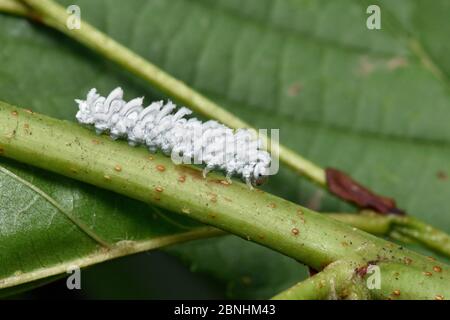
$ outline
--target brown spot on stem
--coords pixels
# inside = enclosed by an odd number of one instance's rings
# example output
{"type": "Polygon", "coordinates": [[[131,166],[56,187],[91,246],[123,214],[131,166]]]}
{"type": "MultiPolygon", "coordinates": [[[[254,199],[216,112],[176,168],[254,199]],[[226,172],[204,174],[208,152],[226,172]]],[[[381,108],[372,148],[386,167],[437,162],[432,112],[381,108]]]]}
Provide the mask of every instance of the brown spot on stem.
{"type": "Polygon", "coordinates": [[[162,165],[157,165],[156,168],[158,171],[163,172],[164,172],[166,168],[162,165]]]}
{"type": "Polygon", "coordinates": [[[177,170],[180,174],[185,175],[187,175],[194,179],[200,180],[204,180],[203,177],[202,173],[200,170],[196,170],[196,169],[192,167],[182,166],[175,166],[175,170],[177,170]]]}
{"type": "Polygon", "coordinates": [[[297,209],[296,213],[299,218],[304,225],[306,221],[307,220],[305,220],[303,211],[301,209],[297,209]]]}
{"type": "Polygon", "coordinates": [[[7,139],[11,139],[15,136],[16,130],[13,130],[11,133],[5,134],[5,136],[7,139]]]}
{"type": "Polygon", "coordinates": [[[207,192],[207,193],[209,196],[210,201],[215,203],[216,201],[217,203],[217,199],[218,195],[214,193],[210,192],[207,192]]]}
{"type": "Polygon", "coordinates": [[[367,273],[368,265],[364,265],[364,266],[359,267],[355,269],[355,273],[361,277],[364,277],[367,273]]]}
{"type": "Polygon", "coordinates": [[[404,215],[403,211],[396,207],[396,202],[392,199],[378,195],[355,181],[349,176],[343,172],[332,168],[326,168],[326,177],[328,189],[334,194],[347,201],[354,204],[361,208],[371,209],[384,214],[393,214],[404,215]]]}
{"type": "Polygon", "coordinates": [[[32,135],[32,132],[30,130],[30,125],[28,123],[24,123],[23,126],[25,133],[29,135],[32,135]]]}
{"type": "Polygon", "coordinates": [[[444,300],[444,296],[440,295],[436,295],[435,298],[435,300],[444,300]]]}
{"type": "Polygon", "coordinates": [[[184,183],[186,180],[186,176],[185,175],[181,175],[180,177],[179,175],[178,181],[182,183],[184,183]]]}
{"type": "Polygon", "coordinates": [[[434,266],[433,269],[434,271],[439,273],[442,272],[442,268],[439,266],[434,266]]]}
{"type": "Polygon", "coordinates": [[[116,166],[115,164],[114,170],[118,172],[121,172],[122,171],[122,167],[118,164],[116,166]]]}
{"type": "Polygon", "coordinates": [[[294,227],[291,231],[291,233],[295,236],[297,236],[299,233],[299,229],[295,228],[294,227]]]}
{"type": "MultiPolygon", "coordinates": [[[[318,285],[319,289],[321,289],[325,287],[326,283],[326,281],[324,280],[320,280],[318,285]]],[[[310,271],[310,275],[311,277],[311,273],[310,271]]]]}
{"type": "Polygon", "coordinates": [[[164,190],[161,186],[157,186],[155,189],[156,192],[160,192],[160,193],[164,191],[164,190]]]}
{"type": "Polygon", "coordinates": [[[412,259],[411,259],[407,257],[404,258],[404,262],[406,265],[410,265],[412,263],[412,259]]]}

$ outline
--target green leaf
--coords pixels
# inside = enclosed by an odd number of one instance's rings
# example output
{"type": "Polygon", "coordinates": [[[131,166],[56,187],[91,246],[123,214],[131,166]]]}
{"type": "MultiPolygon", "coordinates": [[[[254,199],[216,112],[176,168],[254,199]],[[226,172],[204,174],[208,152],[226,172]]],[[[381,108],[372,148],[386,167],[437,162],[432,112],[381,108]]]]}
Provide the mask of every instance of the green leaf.
{"type": "MultiPolygon", "coordinates": [[[[61,273],[65,273],[72,265],[85,266],[104,261],[130,253],[151,249],[183,241],[183,237],[189,234],[195,238],[202,237],[201,230],[206,230],[187,219],[178,218],[176,223],[169,218],[171,214],[137,201],[53,174],[6,160],[2,158],[0,176],[0,222],[0,259],[1,263],[0,276],[0,287],[16,285],[61,273]],[[59,207],[85,224],[93,232],[110,244],[119,243],[118,247],[107,251],[85,233],[62,212],[59,207]],[[142,246],[141,249],[132,249],[129,245],[142,246]]],[[[0,290],[1,295],[6,294],[0,290]]]]}
{"type": "MultiPolygon", "coordinates": [[[[446,231],[450,231],[449,202],[450,191],[449,145],[450,128],[446,123],[450,116],[448,40],[446,33],[450,9],[447,1],[436,1],[432,7],[424,1],[375,1],[382,9],[382,30],[366,29],[366,5],[356,0],[334,1],[282,0],[210,1],[205,0],[93,1],[76,1],[81,8],[82,18],[221,104],[255,126],[281,129],[281,142],[322,165],[342,168],[379,192],[396,198],[400,206],[410,213],[446,231]]],[[[146,101],[162,97],[147,85],[56,32],[17,18],[0,16],[0,99],[60,118],[72,120],[76,109],[71,99],[84,96],[89,88],[96,87],[103,93],[120,84],[125,90],[127,98],[146,94],[146,101]]],[[[198,242],[174,249],[189,263],[229,284],[231,295],[235,297],[268,297],[279,289],[274,283],[289,285],[302,277],[294,271],[297,265],[291,260],[252,245],[235,245],[236,239],[229,237],[204,243],[198,242]],[[252,293],[234,286],[242,276],[259,279],[252,293]],[[245,259],[228,262],[237,248],[245,259]],[[257,268],[253,261],[270,261],[264,269],[257,268]],[[276,275],[280,265],[289,272],[276,275]]],[[[267,189],[288,199],[326,211],[350,210],[349,206],[333,198],[286,170],[269,180],[267,189]]],[[[113,206],[109,200],[118,196],[57,177],[48,182],[56,193],[69,182],[76,192],[103,206],[113,206]]],[[[130,215],[129,200],[122,199],[121,217],[130,215]]],[[[91,213],[78,211],[88,221],[93,218],[91,213]]],[[[151,222],[151,233],[162,224],[151,222]]],[[[73,228],[59,214],[57,219],[69,227],[73,228]]],[[[107,216],[107,210],[99,209],[98,214],[107,216]]],[[[114,231],[104,225],[106,234],[114,231]]],[[[73,250],[82,250],[76,246],[70,241],[73,250]]],[[[40,237],[40,230],[32,230],[40,237]]],[[[74,1],[61,1],[66,5],[74,1]]]]}

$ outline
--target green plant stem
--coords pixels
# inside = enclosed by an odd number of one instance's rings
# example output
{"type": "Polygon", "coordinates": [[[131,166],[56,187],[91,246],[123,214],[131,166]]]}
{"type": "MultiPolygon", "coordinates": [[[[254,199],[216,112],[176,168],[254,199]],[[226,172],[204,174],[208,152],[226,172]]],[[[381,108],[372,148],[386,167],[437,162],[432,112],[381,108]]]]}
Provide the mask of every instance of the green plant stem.
{"type": "Polygon", "coordinates": [[[30,10],[22,4],[22,3],[15,0],[0,0],[0,11],[3,12],[20,16],[29,16],[30,14],[30,10]]]}
{"type": "Polygon", "coordinates": [[[447,257],[450,257],[450,236],[444,232],[422,222],[411,216],[385,215],[380,215],[374,212],[364,211],[358,214],[331,213],[327,215],[333,218],[375,235],[382,236],[387,236],[404,241],[411,241],[419,243],[434,251],[447,257]]]}
{"type": "Polygon", "coordinates": [[[370,292],[365,283],[364,279],[356,274],[354,271],[356,265],[354,261],[349,261],[341,260],[330,264],[324,270],[284,291],[278,294],[271,299],[276,300],[334,300],[338,299],[359,300],[367,300],[370,296],[370,292]]]}
{"type": "Polygon", "coordinates": [[[171,245],[198,239],[207,238],[223,235],[223,231],[210,227],[199,227],[189,231],[167,236],[163,236],[145,240],[134,241],[128,240],[124,240],[117,243],[108,250],[99,250],[89,255],[84,257],[55,264],[51,266],[22,273],[5,278],[0,279],[0,296],[6,296],[14,292],[14,287],[30,283],[45,278],[54,276],[62,273],[66,273],[67,269],[73,266],[77,266],[81,268],[90,266],[99,263],[131,254],[142,252],[171,245]]]}
{"type": "Polygon", "coordinates": [[[432,299],[437,295],[450,297],[450,272],[448,266],[356,229],[336,220],[256,189],[251,190],[244,184],[237,182],[228,185],[221,175],[212,174],[203,180],[200,168],[174,165],[168,157],[157,154],[150,159],[146,148],[133,148],[123,141],[111,141],[107,136],[97,136],[90,130],[71,122],[59,120],[0,103],[0,149],[3,156],[48,170],[149,203],[157,205],[271,248],[319,270],[333,262],[351,257],[360,264],[375,263],[379,265],[383,274],[382,289],[370,292],[372,298],[387,298],[393,290],[405,291],[405,297],[419,299],[423,298],[432,299]],[[430,277],[423,272],[433,272],[435,266],[439,266],[440,272],[430,277]]]}

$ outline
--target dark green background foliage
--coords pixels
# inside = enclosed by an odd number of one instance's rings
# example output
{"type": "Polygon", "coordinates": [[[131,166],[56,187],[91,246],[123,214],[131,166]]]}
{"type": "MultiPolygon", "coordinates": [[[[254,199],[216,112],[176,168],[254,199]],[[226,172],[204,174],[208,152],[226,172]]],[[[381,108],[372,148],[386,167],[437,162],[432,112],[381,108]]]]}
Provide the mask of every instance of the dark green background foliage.
{"type": "MultiPolygon", "coordinates": [[[[84,19],[257,127],[281,129],[281,142],[322,165],[344,169],[379,192],[395,197],[402,208],[425,221],[450,232],[450,180],[446,179],[450,171],[450,105],[449,88],[450,66],[448,37],[450,9],[450,1],[371,1],[381,6],[382,30],[366,29],[366,3],[362,1],[302,0],[140,0],[123,1],[115,0],[75,1],[60,1],[65,5],[77,3],[84,19]]],[[[175,260],[159,253],[98,266],[85,273],[89,297],[147,297],[172,296],[160,278],[177,279],[179,296],[251,298],[267,298],[303,278],[306,271],[293,260],[269,250],[231,236],[209,240],[203,240],[173,247],[166,251],[180,257],[189,270],[198,272],[195,276],[176,264],[175,260]],[[144,291],[139,279],[147,279],[144,291]]],[[[73,120],[76,110],[74,98],[82,97],[94,86],[104,95],[119,84],[124,88],[127,100],[144,94],[147,102],[164,97],[148,85],[57,32],[22,19],[0,14],[0,100],[63,119],[73,120]]],[[[45,201],[16,181],[1,174],[0,187],[0,277],[8,276],[19,270],[23,272],[88,254],[95,244],[45,201]]],[[[1,159],[1,163],[41,188],[111,241],[148,239],[185,230],[156,214],[151,207],[106,191],[1,159]]],[[[292,201],[323,211],[353,210],[288,170],[282,169],[278,175],[270,179],[266,189],[292,201]]],[[[193,224],[170,213],[164,213],[183,224],[193,224]]]]}

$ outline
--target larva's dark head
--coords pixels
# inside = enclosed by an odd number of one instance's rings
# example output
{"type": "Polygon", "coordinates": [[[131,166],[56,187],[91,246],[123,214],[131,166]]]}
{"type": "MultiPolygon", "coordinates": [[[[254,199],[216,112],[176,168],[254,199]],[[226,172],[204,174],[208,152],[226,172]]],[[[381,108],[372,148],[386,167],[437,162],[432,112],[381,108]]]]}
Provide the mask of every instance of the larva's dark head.
{"type": "Polygon", "coordinates": [[[266,183],[268,179],[268,176],[265,176],[261,175],[259,176],[254,178],[252,182],[253,185],[256,186],[260,186],[266,183]]]}
{"type": "Polygon", "coordinates": [[[253,186],[259,186],[265,183],[268,179],[269,174],[270,172],[269,168],[270,164],[270,154],[268,160],[269,161],[260,161],[255,164],[252,171],[251,180],[253,186]]]}

